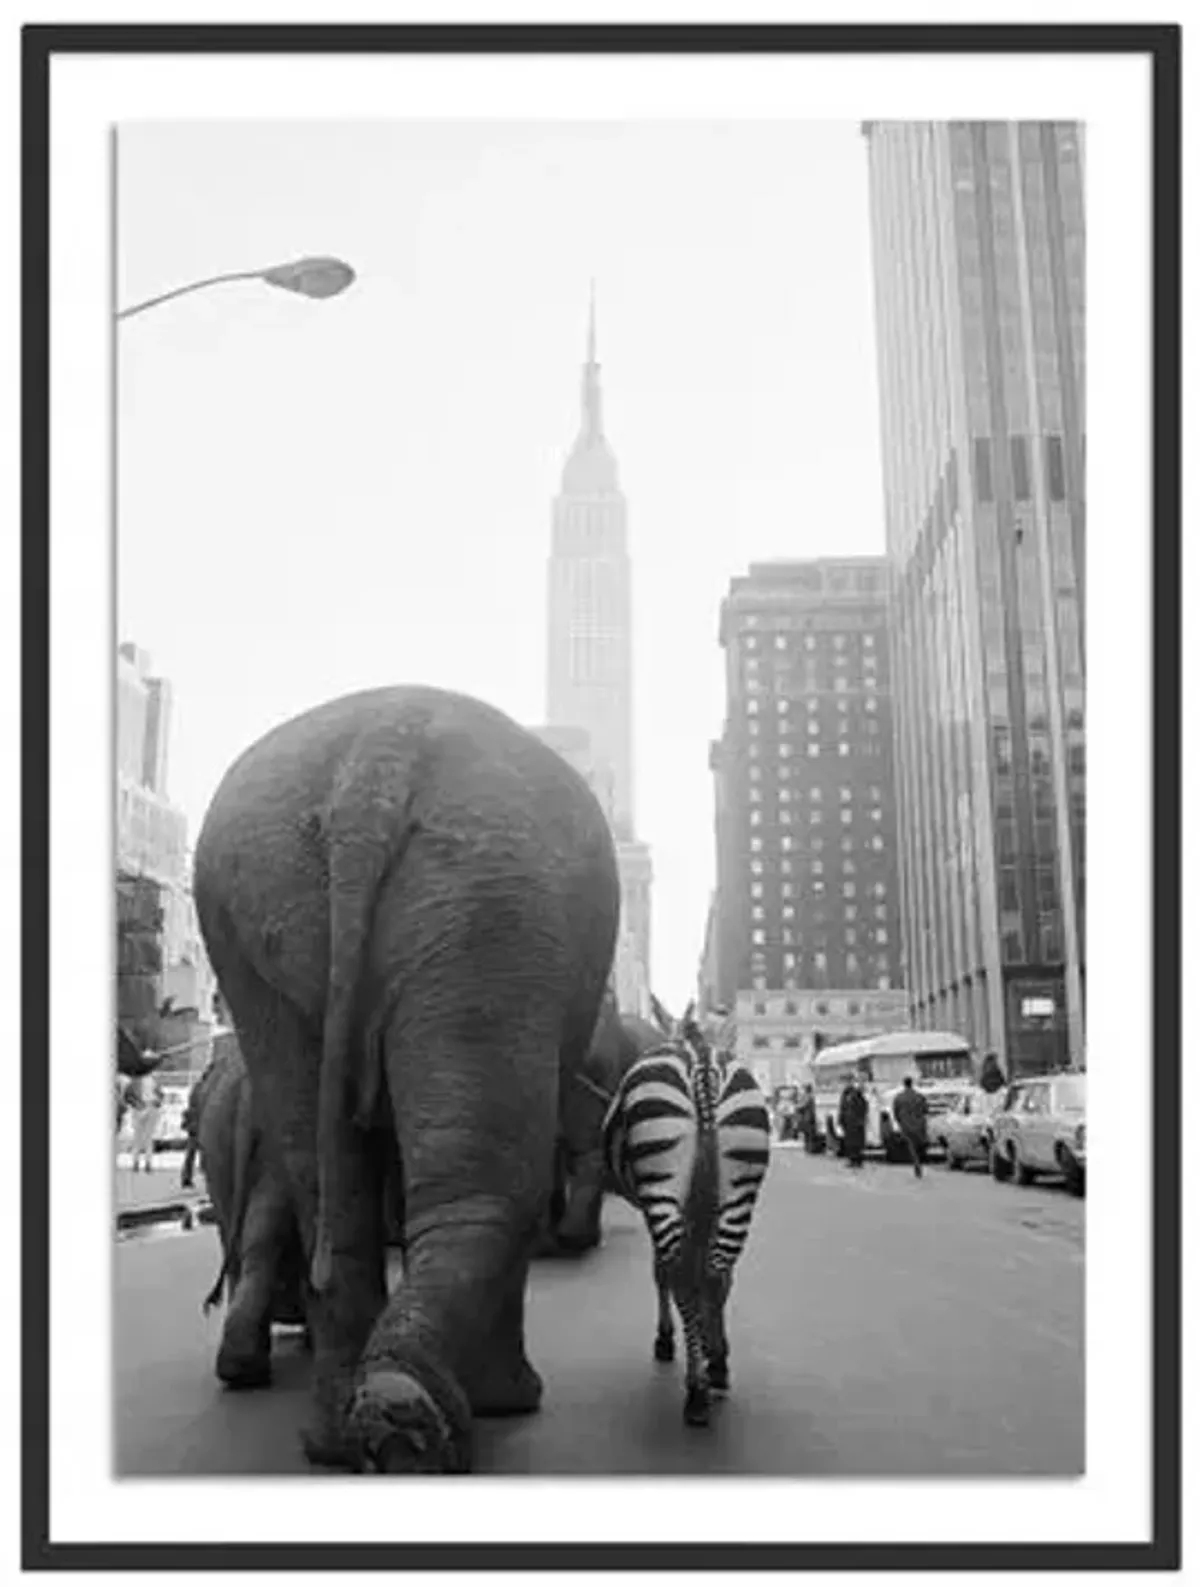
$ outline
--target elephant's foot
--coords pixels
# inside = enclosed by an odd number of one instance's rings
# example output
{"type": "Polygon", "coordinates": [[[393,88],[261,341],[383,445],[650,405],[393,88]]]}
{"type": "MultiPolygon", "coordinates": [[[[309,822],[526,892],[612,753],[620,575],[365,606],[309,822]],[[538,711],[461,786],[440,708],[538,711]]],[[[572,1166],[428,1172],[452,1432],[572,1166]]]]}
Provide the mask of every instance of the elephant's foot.
{"type": "Polygon", "coordinates": [[[709,1386],[712,1392],[718,1394],[725,1394],[729,1391],[730,1382],[727,1354],[710,1356],[708,1363],[708,1370],[709,1386]]]}
{"type": "Polygon", "coordinates": [[[672,1362],[675,1358],[675,1344],[673,1332],[660,1330],[656,1333],[653,1351],[655,1361],[663,1362],[672,1362]]]}
{"type": "Polygon", "coordinates": [[[270,1326],[240,1324],[237,1318],[231,1318],[224,1329],[215,1368],[217,1378],[228,1387],[234,1389],[252,1389],[266,1386],[271,1382],[270,1326]]]}
{"type": "Polygon", "coordinates": [[[377,1474],[457,1474],[470,1470],[470,1437],[469,1414],[465,1401],[444,1409],[411,1369],[398,1365],[377,1363],[367,1371],[352,1398],[347,1421],[347,1435],[354,1448],[356,1470],[377,1474]]]}
{"type": "Polygon", "coordinates": [[[684,1422],[690,1426],[705,1427],[709,1425],[709,1412],[710,1406],[709,1395],[706,1389],[698,1384],[690,1384],[687,1389],[684,1411],[684,1422]]]}
{"type": "Polygon", "coordinates": [[[539,1409],[543,1394],[543,1380],[522,1353],[514,1364],[490,1360],[469,1384],[468,1395],[472,1414],[482,1417],[495,1417],[530,1413],[539,1409]]]}

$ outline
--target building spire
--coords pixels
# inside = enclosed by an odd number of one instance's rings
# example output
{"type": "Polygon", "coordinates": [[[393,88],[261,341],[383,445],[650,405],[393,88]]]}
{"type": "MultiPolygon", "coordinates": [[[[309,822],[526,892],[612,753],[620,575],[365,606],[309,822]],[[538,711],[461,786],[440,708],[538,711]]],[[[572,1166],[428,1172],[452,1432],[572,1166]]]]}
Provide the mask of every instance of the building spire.
{"type": "Polygon", "coordinates": [[[594,278],[590,281],[587,350],[587,357],[583,371],[582,404],[583,435],[589,440],[601,438],[602,434],[602,407],[599,377],[599,365],[596,359],[596,334],[595,283],[594,278]]]}

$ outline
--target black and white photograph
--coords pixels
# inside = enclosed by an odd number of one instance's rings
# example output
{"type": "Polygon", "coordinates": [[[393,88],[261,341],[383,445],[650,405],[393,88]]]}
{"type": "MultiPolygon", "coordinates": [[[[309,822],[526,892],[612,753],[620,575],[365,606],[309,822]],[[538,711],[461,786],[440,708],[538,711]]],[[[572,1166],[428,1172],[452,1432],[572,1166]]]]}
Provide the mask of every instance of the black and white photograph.
{"type": "Polygon", "coordinates": [[[52,843],[49,1131],[80,1130],[69,1224],[50,1163],[49,1261],[95,1240],[93,1308],[106,1312],[86,1432],[59,1477],[70,1377],[55,1375],[50,1495],[86,1468],[98,1494],[62,1543],[146,1543],[429,1544],[752,1544],[1166,1544],[1152,1467],[1151,1349],[1173,1338],[1150,1299],[1156,1235],[1169,1239],[1177,946],[1157,888],[1178,837],[1152,775],[1150,679],[1177,691],[1163,578],[1179,543],[1151,409],[1151,167],[1170,156],[1145,63],[1178,60],[1173,28],[1079,56],[939,55],[788,53],[612,54],[467,45],[341,54],[177,54],[167,27],[129,54],[64,56],[50,71],[50,314],[51,480],[70,472],[81,510],[50,488],[49,577],[89,618],[52,617],[50,762],[59,796],[58,644],[74,643],[70,710],[96,699],[72,839],[94,850],[71,943],[96,968],[61,984],[62,850],[52,843]],[[75,379],[62,327],[85,322],[98,368],[75,379]],[[85,107],[75,144],[55,119],[55,76],[85,107]],[[64,241],[68,174],[88,260],[64,241]],[[232,1501],[196,1521],[195,1479],[232,1501]],[[465,1477],[398,1490],[363,1477],[465,1477]]]}

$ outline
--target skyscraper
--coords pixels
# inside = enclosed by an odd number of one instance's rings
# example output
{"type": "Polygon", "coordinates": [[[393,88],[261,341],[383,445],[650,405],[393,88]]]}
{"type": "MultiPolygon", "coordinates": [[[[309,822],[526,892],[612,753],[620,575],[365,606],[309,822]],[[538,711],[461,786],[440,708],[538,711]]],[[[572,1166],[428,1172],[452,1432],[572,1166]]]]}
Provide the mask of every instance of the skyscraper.
{"type": "Polygon", "coordinates": [[[632,612],[626,500],[620,489],[615,455],[603,431],[600,366],[596,358],[596,324],[594,294],[589,309],[587,356],[582,375],[581,427],[564,467],[561,490],[554,504],[551,554],[549,559],[547,724],[587,729],[595,759],[611,769],[613,790],[612,824],[619,839],[632,837],[634,830],[632,747],[632,612]]]}
{"type": "Polygon", "coordinates": [[[622,884],[622,939],[618,949],[618,982],[624,1007],[644,1009],[648,992],[650,951],[650,859],[647,847],[636,840],[633,784],[632,625],[631,569],[627,546],[627,507],[620,485],[615,455],[604,433],[594,290],[589,305],[586,358],[582,373],[580,430],[565,463],[560,491],[554,503],[548,578],[547,718],[550,730],[583,729],[587,735],[586,755],[589,779],[605,807],[615,837],[622,884]]]}
{"type": "Polygon", "coordinates": [[[723,735],[712,751],[716,799],[717,885],[701,974],[708,998],[737,1009],[739,1048],[762,1049],[745,1054],[771,1084],[786,1078],[766,1057],[772,1046],[810,1052],[815,1044],[906,1024],[900,944],[887,618],[887,570],[883,558],[859,557],[757,564],[733,581],[721,613],[721,642],[727,653],[727,710],[723,735]]]}
{"type": "Polygon", "coordinates": [[[1073,123],[867,123],[887,534],[893,593],[893,647],[902,897],[912,1016],[919,1026],[957,1029],[1019,1074],[1084,1061],[1084,786],[1085,580],[1084,241],[1082,134],[1073,123]]]}

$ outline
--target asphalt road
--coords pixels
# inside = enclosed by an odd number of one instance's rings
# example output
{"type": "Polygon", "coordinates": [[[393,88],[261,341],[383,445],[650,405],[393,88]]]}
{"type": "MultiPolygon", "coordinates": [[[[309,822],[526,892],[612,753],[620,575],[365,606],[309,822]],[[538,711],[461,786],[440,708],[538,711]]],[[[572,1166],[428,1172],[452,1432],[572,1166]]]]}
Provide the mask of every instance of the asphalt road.
{"type": "MultiPolygon", "coordinates": [[[[1084,1455],[1084,1205],[1050,1184],[1024,1189],[932,1165],[921,1182],[900,1166],[869,1164],[861,1173],[790,1147],[775,1152],[748,1246],[737,1271],[730,1315],[732,1392],[706,1431],[682,1425],[682,1367],[653,1363],[654,1300],[645,1233],[631,1208],[608,1202],[605,1245],[580,1263],[538,1263],[532,1279],[528,1326],[530,1355],[547,1382],[543,1409],[529,1418],[476,1423],[476,1471],[500,1474],[1067,1475],[1082,1472],[1084,1455]]],[[[307,1472],[296,1439],[305,1416],[308,1359],[287,1334],[277,1337],[276,1381],[267,1391],[225,1392],[211,1375],[221,1318],[202,1318],[199,1304],[219,1265],[215,1233],[201,1231],[123,1238],[116,1253],[116,1467],[118,1474],[307,1472]]]]}

